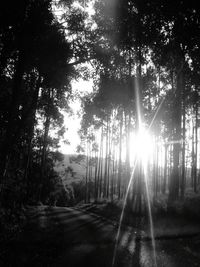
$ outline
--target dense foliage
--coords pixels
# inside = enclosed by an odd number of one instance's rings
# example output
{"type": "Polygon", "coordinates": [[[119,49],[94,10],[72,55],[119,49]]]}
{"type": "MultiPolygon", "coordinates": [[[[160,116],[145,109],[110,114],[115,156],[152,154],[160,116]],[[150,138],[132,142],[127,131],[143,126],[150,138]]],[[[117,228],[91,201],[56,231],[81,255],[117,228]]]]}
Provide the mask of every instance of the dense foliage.
{"type": "MultiPolygon", "coordinates": [[[[167,194],[169,201],[173,201],[180,197],[184,198],[186,188],[192,187],[195,193],[198,193],[199,179],[199,68],[197,63],[200,50],[198,36],[200,32],[199,20],[200,16],[200,11],[195,1],[174,1],[125,1],[118,0],[114,1],[95,1],[95,13],[93,20],[95,25],[92,36],[95,41],[93,52],[95,51],[95,59],[93,63],[96,70],[95,87],[96,91],[92,97],[85,98],[85,111],[82,122],[82,134],[85,138],[83,144],[88,155],[88,169],[90,170],[86,176],[86,184],[93,176],[95,188],[91,193],[96,200],[100,198],[124,198],[131,176],[133,165],[130,161],[130,156],[138,149],[133,144],[131,135],[140,133],[141,127],[146,127],[151,134],[154,150],[148,172],[148,180],[154,199],[161,193],[167,194]],[[89,163],[92,158],[96,158],[96,164],[93,168],[89,163]],[[92,146],[97,143],[99,148],[96,152],[92,146]]],[[[141,205],[146,200],[144,173],[140,170],[142,162],[137,164],[133,177],[129,199],[133,209],[141,209],[141,205]]],[[[88,194],[86,189],[86,201],[88,201],[88,194]]]]}
{"type": "MultiPolygon", "coordinates": [[[[0,14],[0,188],[1,206],[13,207],[27,203],[59,203],[63,205],[71,203],[61,179],[54,169],[55,162],[64,159],[58,151],[59,141],[65,130],[63,124],[64,120],[62,110],[69,111],[68,100],[71,94],[71,81],[78,78],[93,79],[94,85],[94,92],[83,99],[84,111],[80,133],[83,147],[79,146],[79,150],[86,155],[85,166],[86,173],[84,183],[80,181],[80,188],[74,183],[75,196],[78,200],[105,199],[124,198],[130,179],[133,167],[131,156],[136,150],[132,143],[133,135],[138,133],[143,126],[148,128],[154,141],[154,152],[149,168],[149,180],[154,198],[160,193],[167,194],[169,200],[173,201],[180,197],[184,198],[186,188],[191,186],[197,194],[199,183],[199,78],[200,72],[199,59],[200,11],[195,1],[183,1],[131,0],[127,1],[117,0],[76,1],[24,0],[19,3],[3,2],[0,14]],[[91,63],[93,71],[88,71],[86,61],[91,63]]],[[[144,175],[140,163],[136,168],[129,196],[130,206],[140,209],[146,197],[144,191],[144,175]]]]}
{"type": "Polygon", "coordinates": [[[63,124],[63,116],[60,112],[60,109],[67,108],[67,92],[70,92],[70,80],[74,74],[74,70],[68,64],[72,56],[72,50],[70,44],[66,39],[65,33],[62,27],[56,20],[52,11],[52,5],[51,1],[39,1],[20,1],[20,3],[15,3],[5,2],[1,8],[0,39],[0,60],[1,64],[0,77],[1,88],[0,99],[1,104],[0,113],[0,123],[1,127],[0,136],[0,167],[1,201],[2,205],[9,205],[13,206],[31,202],[48,201],[50,195],[54,193],[56,184],[61,183],[53,168],[55,160],[59,159],[59,154],[55,152],[59,142],[59,138],[63,135],[64,131],[63,124]],[[51,129],[57,132],[52,138],[50,134],[51,129]]]}

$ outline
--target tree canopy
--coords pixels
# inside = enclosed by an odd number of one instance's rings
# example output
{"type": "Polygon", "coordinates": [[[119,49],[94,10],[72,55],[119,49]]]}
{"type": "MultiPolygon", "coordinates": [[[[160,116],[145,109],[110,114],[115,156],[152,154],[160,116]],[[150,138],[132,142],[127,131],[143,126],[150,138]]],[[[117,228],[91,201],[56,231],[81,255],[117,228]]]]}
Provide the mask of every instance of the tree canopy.
{"type": "MultiPolygon", "coordinates": [[[[137,154],[137,146],[133,141],[144,127],[151,136],[154,145],[152,157],[148,164],[150,181],[154,197],[160,193],[167,194],[169,201],[173,201],[180,197],[184,197],[186,188],[191,185],[195,193],[199,190],[199,94],[200,69],[199,60],[200,11],[196,1],[117,0],[73,1],[62,0],[58,1],[44,0],[24,0],[19,3],[3,2],[0,14],[0,162],[0,179],[2,202],[15,202],[15,198],[9,195],[19,195],[18,189],[23,188],[19,201],[24,202],[32,200],[47,202],[55,198],[56,185],[62,185],[62,180],[54,170],[55,160],[63,160],[58,151],[59,142],[65,131],[63,110],[69,111],[69,99],[72,95],[71,86],[73,80],[92,79],[94,84],[94,92],[83,98],[83,110],[81,128],[82,143],[78,150],[86,154],[85,202],[92,197],[96,200],[103,197],[110,199],[124,198],[132,178],[133,163],[131,157],[137,154]],[[92,72],[87,67],[89,63],[92,67],[92,72]]],[[[144,173],[139,163],[131,187],[129,199],[132,206],[140,208],[144,194],[144,173]]]]}

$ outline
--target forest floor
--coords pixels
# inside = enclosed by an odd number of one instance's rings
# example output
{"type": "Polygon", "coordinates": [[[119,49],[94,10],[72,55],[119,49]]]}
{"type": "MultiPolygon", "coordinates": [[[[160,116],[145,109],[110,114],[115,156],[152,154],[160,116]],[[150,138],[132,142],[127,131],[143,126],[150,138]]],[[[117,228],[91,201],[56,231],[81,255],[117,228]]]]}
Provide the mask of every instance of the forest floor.
{"type": "Polygon", "coordinates": [[[171,239],[155,239],[155,242],[157,265],[155,265],[154,258],[154,252],[151,240],[141,235],[142,232],[139,224],[143,220],[135,220],[135,227],[123,226],[119,234],[118,243],[116,241],[118,226],[113,216],[108,214],[104,216],[90,211],[95,208],[99,212],[105,210],[115,213],[113,208],[109,205],[102,204],[95,207],[94,205],[83,205],[76,208],[56,207],[42,206],[28,207],[27,212],[28,220],[23,232],[14,240],[4,243],[0,250],[0,266],[21,266],[44,266],[93,267],[155,267],[193,267],[200,266],[200,235],[182,238],[178,237],[171,239]],[[113,264],[113,257],[115,260],[113,264]]]}
{"type": "MultiPolygon", "coordinates": [[[[53,207],[41,205],[37,206],[27,206],[24,212],[19,214],[24,226],[14,238],[5,240],[0,240],[0,266],[56,266],[81,267],[85,266],[108,267],[113,267],[112,262],[116,244],[116,239],[119,228],[119,224],[123,203],[116,201],[113,203],[106,202],[102,203],[80,204],[74,207],[53,207]],[[22,215],[25,211],[26,217],[26,225],[22,215]]],[[[199,218],[200,198],[198,195],[191,195],[183,201],[178,201],[170,205],[166,206],[166,201],[161,196],[154,204],[152,209],[154,237],[156,251],[157,267],[191,267],[200,266],[200,216],[199,218]]],[[[125,210],[120,231],[114,267],[155,267],[153,246],[149,220],[148,216],[139,216],[133,213],[129,210],[125,210]]]]}
{"type": "MultiPolygon", "coordinates": [[[[198,195],[189,194],[184,201],[177,201],[172,204],[167,204],[166,198],[160,196],[154,204],[152,210],[152,217],[154,234],[156,239],[169,238],[185,237],[194,236],[200,233],[200,196],[198,195]]],[[[79,204],[76,208],[88,213],[92,213],[97,214],[105,218],[110,221],[114,224],[119,226],[123,203],[116,201],[113,203],[109,202],[107,203],[103,203],[79,204]]],[[[125,209],[124,215],[122,219],[122,227],[134,227],[137,222],[138,215],[131,212],[125,209]]],[[[151,234],[149,215],[148,213],[145,215],[141,216],[141,221],[140,226],[141,230],[146,238],[150,238],[151,234]]]]}

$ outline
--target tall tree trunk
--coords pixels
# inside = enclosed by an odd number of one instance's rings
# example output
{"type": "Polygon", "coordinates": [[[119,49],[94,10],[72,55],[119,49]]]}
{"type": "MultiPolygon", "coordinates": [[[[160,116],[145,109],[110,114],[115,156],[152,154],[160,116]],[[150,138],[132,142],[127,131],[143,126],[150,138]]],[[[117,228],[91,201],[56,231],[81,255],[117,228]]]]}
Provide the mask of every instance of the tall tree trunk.
{"type": "Polygon", "coordinates": [[[96,151],[95,154],[95,167],[94,176],[95,174],[94,181],[94,199],[96,203],[97,201],[97,196],[98,184],[97,175],[99,162],[98,155],[98,151],[96,151]]]}
{"type": "Polygon", "coordinates": [[[191,185],[193,189],[194,187],[194,172],[195,156],[195,138],[194,134],[195,136],[195,130],[194,123],[193,121],[192,128],[192,142],[191,146],[192,145],[191,160],[191,185]]]}
{"type": "Polygon", "coordinates": [[[106,131],[106,144],[105,159],[104,174],[104,184],[103,191],[103,195],[104,199],[106,197],[107,187],[107,180],[108,176],[107,178],[108,162],[108,141],[109,135],[108,137],[109,133],[108,134],[109,130],[109,123],[108,114],[107,116],[106,131]]]}
{"type": "Polygon", "coordinates": [[[182,141],[181,132],[181,101],[180,101],[183,88],[183,73],[182,69],[178,71],[177,78],[174,106],[173,123],[174,130],[173,135],[173,169],[171,177],[171,183],[169,195],[169,199],[173,201],[179,197],[180,178],[179,173],[180,154],[181,148],[181,139],[182,141]]]}
{"type": "MultiPolygon", "coordinates": [[[[185,87],[184,89],[183,87],[182,94],[182,126],[182,137],[183,135],[182,144],[182,166],[181,183],[181,198],[184,199],[185,191],[185,157],[186,143],[185,145],[186,139],[186,118],[185,95],[185,87]]],[[[184,87],[184,83],[183,86],[184,87]]]]}
{"type": "Polygon", "coordinates": [[[194,192],[197,193],[197,163],[198,147],[198,100],[195,105],[195,148],[194,146],[195,151],[194,158],[194,192]]]}
{"type": "Polygon", "coordinates": [[[164,151],[164,171],[163,184],[162,193],[165,194],[166,192],[167,178],[167,158],[168,146],[169,145],[165,144],[164,151]]]}
{"type": "Polygon", "coordinates": [[[110,167],[111,163],[111,150],[112,150],[111,146],[112,142],[111,137],[111,127],[109,122],[108,137],[108,159],[107,174],[107,194],[106,192],[107,196],[107,199],[109,199],[110,195],[110,169],[111,165],[110,167]]]}
{"type": "Polygon", "coordinates": [[[50,118],[49,113],[46,118],[46,120],[44,126],[44,132],[42,148],[41,163],[41,169],[40,184],[39,195],[38,199],[39,201],[43,199],[40,198],[44,198],[43,197],[44,181],[46,173],[46,162],[47,150],[47,146],[50,124],[50,118]]]}
{"type": "Polygon", "coordinates": [[[31,116],[31,122],[29,134],[28,141],[28,151],[27,156],[25,169],[24,176],[24,182],[27,186],[26,199],[28,199],[29,193],[29,187],[28,176],[31,164],[32,152],[32,141],[34,134],[35,120],[37,108],[38,102],[39,90],[41,83],[41,77],[39,76],[37,81],[36,83],[36,87],[33,95],[31,116]]]}
{"type": "Polygon", "coordinates": [[[6,176],[7,168],[9,164],[9,160],[10,156],[9,155],[15,141],[15,134],[18,129],[16,121],[17,118],[18,120],[19,106],[19,99],[21,95],[21,88],[24,70],[25,54],[21,51],[20,50],[18,60],[16,64],[16,68],[15,72],[13,85],[12,92],[12,96],[8,117],[8,121],[5,134],[4,136],[4,140],[1,145],[0,162],[0,177],[3,177],[2,178],[6,176]]]}
{"type": "Polygon", "coordinates": [[[122,136],[123,120],[123,113],[121,110],[120,118],[121,116],[120,125],[119,141],[119,156],[118,171],[118,186],[117,184],[118,190],[118,199],[122,198],[121,197],[122,192],[121,191],[121,187],[122,171],[122,136]]]}
{"type": "Polygon", "coordinates": [[[104,158],[104,137],[103,132],[104,128],[102,124],[101,139],[101,159],[100,164],[101,162],[100,166],[99,179],[99,198],[103,197],[102,196],[102,186],[103,174],[104,158]]]}
{"type": "Polygon", "coordinates": [[[87,139],[86,144],[87,148],[85,149],[87,150],[86,157],[86,168],[85,183],[85,203],[89,202],[88,201],[88,184],[89,168],[89,146],[88,141],[87,139]]]}
{"type": "Polygon", "coordinates": [[[125,191],[127,188],[129,183],[130,177],[131,168],[130,165],[130,133],[131,119],[131,115],[129,111],[128,113],[128,122],[126,124],[126,176],[125,183],[126,181],[125,191]]]}

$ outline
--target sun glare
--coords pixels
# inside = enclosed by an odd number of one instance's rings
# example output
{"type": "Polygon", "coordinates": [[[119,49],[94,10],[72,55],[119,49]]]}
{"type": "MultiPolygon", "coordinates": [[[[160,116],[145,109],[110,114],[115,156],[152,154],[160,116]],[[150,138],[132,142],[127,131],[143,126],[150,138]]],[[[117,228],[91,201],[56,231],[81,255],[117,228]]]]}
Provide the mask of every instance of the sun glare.
{"type": "Polygon", "coordinates": [[[135,163],[135,159],[140,160],[141,160],[143,165],[145,165],[152,159],[154,150],[153,139],[149,133],[144,128],[140,128],[140,129],[137,134],[132,133],[130,137],[130,157],[131,163],[135,163]]]}

